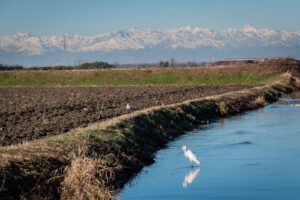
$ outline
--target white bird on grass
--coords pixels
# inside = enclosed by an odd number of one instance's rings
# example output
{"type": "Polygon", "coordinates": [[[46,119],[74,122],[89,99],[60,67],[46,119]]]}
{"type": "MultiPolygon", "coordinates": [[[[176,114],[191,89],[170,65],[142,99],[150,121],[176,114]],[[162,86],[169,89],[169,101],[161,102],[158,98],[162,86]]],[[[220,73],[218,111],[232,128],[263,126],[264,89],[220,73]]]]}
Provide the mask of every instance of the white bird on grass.
{"type": "Polygon", "coordinates": [[[128,110],[132,109],[131,108],[130,104],[128,103],[127,102],[126,109],[128,110]]]}
{"type": "Polygon", "coordinates": [[[200,162],[197,158],[195,154],[190,150],[188,150],[186,146],[182,146],[182,149],[184,153],[184,156],[189,159],[189,160],[191,164],[192,167],[194,162],[196,164],[199,165],[200,165],[200,162]]]}

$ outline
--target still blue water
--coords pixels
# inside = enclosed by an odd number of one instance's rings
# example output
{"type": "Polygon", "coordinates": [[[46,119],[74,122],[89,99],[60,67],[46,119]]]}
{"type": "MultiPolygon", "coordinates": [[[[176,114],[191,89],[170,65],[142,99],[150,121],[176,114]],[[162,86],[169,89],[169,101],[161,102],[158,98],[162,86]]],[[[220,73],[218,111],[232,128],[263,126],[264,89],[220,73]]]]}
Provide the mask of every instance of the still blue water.
{"type": "Polygon", "coordinates": [[[176,200],[191,199],[270,199],[300,200],[300,99],[288,97],[281,100],[264,108],[237,116],[220,120],[201,127],[197,130],[187,134],[170,143],[166,149],[158,152],[154,164],[144,168],[142,172],[130,183],[126,186],[120,196],[121,200],[135,200],[172,199],[176,200]],[[201,162],[201,166],[191,168],[181,149],[181,145],[185,145],[195,153],[201,162]]]}

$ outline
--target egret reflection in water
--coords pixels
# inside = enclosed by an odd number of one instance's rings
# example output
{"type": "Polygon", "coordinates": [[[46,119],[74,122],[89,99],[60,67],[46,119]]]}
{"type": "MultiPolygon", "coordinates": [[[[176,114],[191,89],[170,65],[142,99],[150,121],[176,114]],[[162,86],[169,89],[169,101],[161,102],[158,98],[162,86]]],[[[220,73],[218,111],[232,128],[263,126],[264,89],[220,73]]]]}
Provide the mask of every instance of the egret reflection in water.
{"type": "Polygon", "coordinates": [[[193,182],[196,178],[198,175],[200,171],[200,168],[191,168],[188,174],[186,175],[185,176],[182,184],[184,188],[188,188],[186,187],[193,182]]]}

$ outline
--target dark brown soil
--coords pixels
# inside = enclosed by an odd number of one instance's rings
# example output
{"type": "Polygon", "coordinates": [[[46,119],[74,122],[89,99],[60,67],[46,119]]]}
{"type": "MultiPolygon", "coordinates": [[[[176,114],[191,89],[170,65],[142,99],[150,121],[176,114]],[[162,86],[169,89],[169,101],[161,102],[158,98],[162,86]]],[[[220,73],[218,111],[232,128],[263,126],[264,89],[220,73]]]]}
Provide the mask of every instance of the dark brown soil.
{"type": "Polygon", "coordinates": [[[132,107],[132,111],[159,105],[175,103],[190,99],[219,94],[231,91],[235,91],[252,87],[253,86],[238,86],[144,86],[122,87],[71,87],[67,88],[63,87],[53,88],[0,88],[0,146],[14,144],[51,135],[59,134],[76,127],[84,127],[91,123],[105,119],[121,115],[129,112],[124,108],[128,102],[132,107]]]}

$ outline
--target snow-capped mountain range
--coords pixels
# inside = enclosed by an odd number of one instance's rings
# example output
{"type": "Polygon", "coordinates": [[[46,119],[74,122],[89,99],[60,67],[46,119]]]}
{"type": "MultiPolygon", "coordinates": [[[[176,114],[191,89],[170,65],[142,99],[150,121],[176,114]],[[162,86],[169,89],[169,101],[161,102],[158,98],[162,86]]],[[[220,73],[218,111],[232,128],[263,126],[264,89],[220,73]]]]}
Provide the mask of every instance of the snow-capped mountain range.
{"type": "MultiPolygon", "coordinates": [[[[191,51],[193,55],[199,52],[208,56],[208,60],[216,54],[217,59],[224,51],[224,58],[228,52],[233,52],[245,49],[276,49],[277,55],[280,48],[287,49],[289,53],[296,57],[300,56],[295,52],[290,49],[300,49],[300,31],[283,31],[268,29],[258,29],[247,24],[245,27],[239,29],[233,28],[229,28],[225,30],[217,31],[200,28],[186,27],[163,30],[143,30],[136,28],[131,28],[109,33],[106,33],[93,36],[87,36],[64,34],[45,37],[34,36],[28,33],[17,33],[13,35],[6,35],[0,36],[0,62],[9,62],[13,58],[22,58],[29,57],[41,60],[42,57],[46,57],[50,55],[56,57],[60,54],[69,54],[68,62],[74,62],[74,59],[81,59],[85,60],[93,59],[88,54],[101,56],[102,60],[126,62],[126,58],[131,58],[127,62],[142,62],[142,60],[132,58],[142,52],[145,57],[148,51],[150,57],[154,56],[151,60],[156,61],[164,57],[155,58],[153,52],[161,52],[155,54],[175,57],[181,51],[186,53],[191,51]],[[113,55],[117,53],[115,60],[113,55]],[[206,51],[212,52],[209,55],[206,51]]],[[[206,58],[197,59],[197,54],[194,59],[190,55],[187,59],[200,60],[206,58]]],[[[185,60],[182,54],[179,60],[185,60]]],[[[14,61],[17,63],[18,59],[14,61]]]]}

